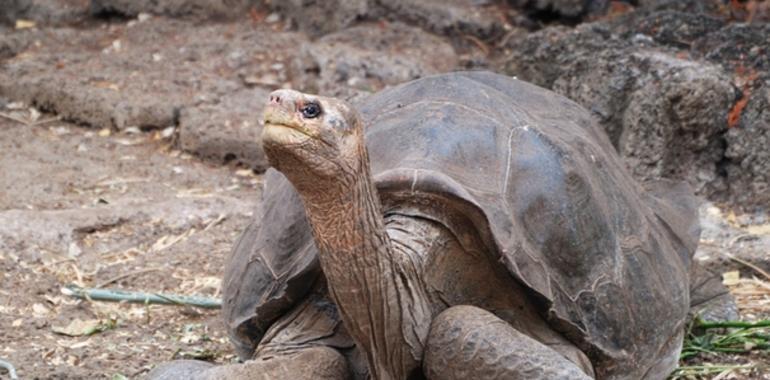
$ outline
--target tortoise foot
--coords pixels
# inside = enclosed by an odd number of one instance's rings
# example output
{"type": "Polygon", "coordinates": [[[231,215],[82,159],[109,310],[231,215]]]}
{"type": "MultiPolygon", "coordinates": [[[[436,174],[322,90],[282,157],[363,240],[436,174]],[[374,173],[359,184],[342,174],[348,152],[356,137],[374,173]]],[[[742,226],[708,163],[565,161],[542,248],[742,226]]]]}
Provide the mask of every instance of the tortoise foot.
{"type": "Polygon", "coordinates": [[[153,369],[146,377],[146,379],[153,380],[186,380],[195,379],[215,365],[207,362],[196,360],[177,360],[162,364],[153,369]]]}
{"type": "Polygon", "coordinates": [[[455,306],[444,311],[432,322],[425,353],[423,368],[428,379],[456,380],[479,379],[592,379],[575,364],[554,350],[518,331],[509,324],[491,313],[473,306],[455,306]]]}
{"type": "Polygon", "coordinates": [[[268,355],[239,364],[216,366],[202,362],[187,360],[176,361],[164,364],[152,371],[146,378],[152,380],[218,380],[222,379],[237,380],[271,380],[276,379],[317,380],[347,380],[350,376],[347,360],[336,350],[326,347],[312,347],[303,349],[290,353],[275,355],[268,355]]]}

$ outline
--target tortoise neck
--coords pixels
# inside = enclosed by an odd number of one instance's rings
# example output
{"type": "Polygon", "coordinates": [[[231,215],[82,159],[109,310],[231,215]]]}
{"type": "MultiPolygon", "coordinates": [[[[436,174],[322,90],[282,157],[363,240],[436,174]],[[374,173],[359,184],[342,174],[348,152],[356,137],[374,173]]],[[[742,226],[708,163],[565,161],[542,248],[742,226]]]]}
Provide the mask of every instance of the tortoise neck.
{"type": "Polygon", "coordinates": [[[419,368],[429,320],[415,320],[415,308],[422,310],[426,300],[414,300],[414,287],[419,286],[416,272],[405,270],[394,253],[391,241],[385,229],[381,205],[370,171],[368,155],[365,150],[360,156],[362,160],[359,172],[345,174],[327,186],[316,186],[324,190],[306,194],[303,199],[319,252],[319,259],[328,282],[329,291],[339,310],[346,328],[360,347],[366,352],[372,379],[407,379],[414,370],[419,368]],[[405,332],[423,331],[416,339],[404,336],[405,332]]]}

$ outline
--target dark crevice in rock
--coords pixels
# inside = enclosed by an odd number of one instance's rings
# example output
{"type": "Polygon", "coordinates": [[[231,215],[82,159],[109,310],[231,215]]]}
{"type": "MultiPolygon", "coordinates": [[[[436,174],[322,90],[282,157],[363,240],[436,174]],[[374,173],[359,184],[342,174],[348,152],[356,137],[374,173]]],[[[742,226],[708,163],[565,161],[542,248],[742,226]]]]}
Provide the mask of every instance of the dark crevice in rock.
{"type": "Polygon", "coordinates": [[[91,12],[91,16],[96,19],[109,22],[126,22],[134,18],[135,15],[131,15],[116,9],[107,7],[92,7],[91,12]]]}
{"type": "Polygon", "coordinates": [[[76,227],[73,231],[76,235],[82,237],[83,235],[87,235],[100,232],[105,232],[116,228],[128,222],[128,220],[124,218],[118,218],[117,220],[105,222],[83,226],[76,227]]]}
{"type": "MultiPolygon", "coordinates": [[[[725,155],[727,148],[727,141],[726,137],[727,129],[718,135],[717,140],[721,154],[721,158],[716,162],[715,167],[717,176],[725,180],[729,184],[728,172],[727,168],[733,161],[725,155]]],[[[725,194],[721,194],[717,193],[716,196],[721,198],[725,198],[725,194]]]]}
{"type": "Polygon", "coordinates": [[[543,26],[558,24],[569,26],[575,26],[583,22],[583,20],[586,14],[585,10],[578,15],[572,16],[565,16],[550,6],[546,8],[538,9],[531,5],[524,8],[527,16],[543,26]]]}

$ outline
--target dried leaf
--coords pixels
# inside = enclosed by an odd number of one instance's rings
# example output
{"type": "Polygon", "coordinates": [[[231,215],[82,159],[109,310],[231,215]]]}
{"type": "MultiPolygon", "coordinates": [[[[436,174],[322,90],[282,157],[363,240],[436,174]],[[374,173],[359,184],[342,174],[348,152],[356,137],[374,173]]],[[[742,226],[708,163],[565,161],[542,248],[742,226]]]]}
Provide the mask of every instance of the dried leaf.
{"type": "Polygon", "coordinates": [[[101,320],[89,320],[83,321],[78,318],[70,322],[70,324],[64,327],[56,326],[52,326],[52,331],[59,334],[70,336],[86,336],[101,332],[115,328],[116,324],[114,320],[107,321],[105,322],[101,320]]]}
{"type": "Polygon", "coordinates": [[[752,69],[746,69],[741,63],[736,69],[736,76],[735,78],[736,84],[742,87],[742,96],[734,105],[728,113],[728,127],[732,128],[737,126],[740,120],[741,115],[749,100],[752,92],[751,87],[752,82],[756,80],[759,73],[752,69]]]}
{"type": "Polygon", "coordinates": [[[19,19],[20,20],[16,20],[15,27],[17,29],[25,29],[32,28],[36,27],[36,23],[33,21],[29,20],[19,19]]]}
{"type": "Polygon", "coordinates": [[[747,232],[753,235],[770,235],[770,223],[766,224],[760,225],[752,225],[745,228],[747,232]]]}
{"type": "Polygon", "coordinates": [[[99,87],[97,88],[109,89],[115,91],[119,91],[120,89],[118,85],[112,82],[106,81],[97,81],[93,82],[94,86],[99,87]]]}
{"type": "Polygon", "coordinates": [[[235,171],[235,175],[237,176],[244,177],[255,177],[254,171],[251,169],[240,169],[235,171]]]}
{"type": "Polygon", "coordinates": [[[40,119],[41,114],[37,109],[33,108],[29,108],[29,117],[30,121],[34,122],[40,119]]]}
{"type": "Polygon", "coordinates": [[[731,272],[727,272],[723,273],[722,277],[722,281],[725,286],[731,286],[738,285],[740,282],[740,272],[738,271],[729,271],[731,272]]]}
{"type": "Polygon", "coordinates": [[[741,115],[743,110],[746,106],[748,102],[749,98],[746,93],[744,96],[736,102],[730,111],[728,115],[728,128],[733,128],[737,126],[740,120],[741,115]]]}
{"type": "Polygon", "coordinates": [[[33,313],[35,317],[47,317],[50,312],[50,310],[44,306],[45,305],[39,303],[35,303],[32,307],[33,313]]]}

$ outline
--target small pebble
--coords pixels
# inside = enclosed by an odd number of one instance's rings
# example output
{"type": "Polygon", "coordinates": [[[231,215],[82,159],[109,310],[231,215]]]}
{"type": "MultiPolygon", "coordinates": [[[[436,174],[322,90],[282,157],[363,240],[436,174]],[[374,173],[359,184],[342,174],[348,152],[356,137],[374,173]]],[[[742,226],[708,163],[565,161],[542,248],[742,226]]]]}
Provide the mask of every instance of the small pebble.
{"type": "Polygon", "coordinates": [[[280,21],[280,15],[277,13],[272,13],[266,17],[265,20],[266,23],[275,23],[279,21],[280,21]]]}
{"type": "Polygon", "coordinates": [[[164,138],[168,138],[170,137],[174,134],[175,130],[175,127],[171,126],[166,128],[161,132],[161,136],[164,138]]]}

